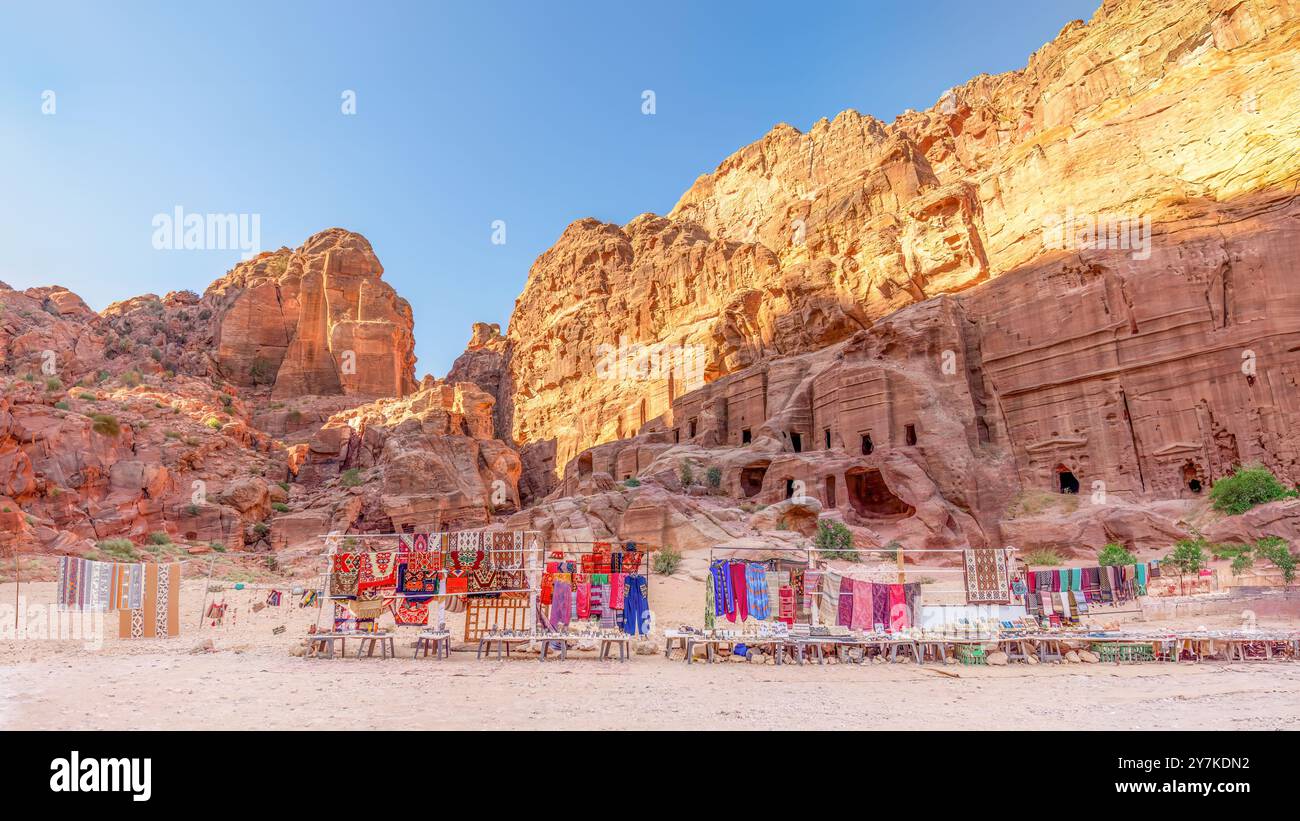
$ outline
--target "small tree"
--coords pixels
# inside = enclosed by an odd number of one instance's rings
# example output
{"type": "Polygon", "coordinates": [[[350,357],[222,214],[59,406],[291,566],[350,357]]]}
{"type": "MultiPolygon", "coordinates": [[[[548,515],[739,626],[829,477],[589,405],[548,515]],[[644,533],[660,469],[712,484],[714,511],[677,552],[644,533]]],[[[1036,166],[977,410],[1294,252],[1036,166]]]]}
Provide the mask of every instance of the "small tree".
{"type": "Polygon", "coordinates": [[[1280,537],[1270,536],[1259,539],[1255,544],[1255,552],[1278,568],[1282,573],[1284,584],[1288,585],[1292,584],[1296,576],[1297,558],[1291,551],[1289,543],[1280,537]]]}
{"type": "Polygon", "coordinates": [[[1107,566],[1137,565],[1137,559],[1134,554],[1118,543],[1108,543],[1100,552],[1098,556],[1099,565],[1107,566]]]}
{"type": "Polygon", "coordinates": [[[1215,510],[1232,515],[1241,514],[1258,505],[1278,500],[1297,497],[1297,492],[1285,486],[1265,467],[1257,464],[1239,467],[1233,475],[1216,481],[1210,491],[1211,503],[1215,510]]]}
{"type": "Polygon", "coordinates": [[[1206,566],[1205,540],[1199,536],[1193,539],[1184,539],[1177,542],[1172,552],[1166,557],[1166,561],[1170,563],[1178,574],[1180,579],[1180,590],[1185,594],[1184,576],[1191,574],[1196,574],[1206,566]]]}

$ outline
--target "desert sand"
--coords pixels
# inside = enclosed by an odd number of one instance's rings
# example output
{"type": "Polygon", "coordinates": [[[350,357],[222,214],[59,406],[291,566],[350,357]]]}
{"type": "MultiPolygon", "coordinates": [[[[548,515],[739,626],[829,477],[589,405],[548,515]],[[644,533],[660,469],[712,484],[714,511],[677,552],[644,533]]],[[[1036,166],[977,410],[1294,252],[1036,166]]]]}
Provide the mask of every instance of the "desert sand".
{"type": "MultiPolygon", "coordinates": [[[[1014,665],[999,668],[898,665],[768,666],[737,663],[693,664],[665,659],[658,640],[653,654],[637,655],[625,663],[598,661],[592,652],[575,652],[564,662],[517,654],[512,660],[476,660],[473,652],[458,648],[447,660],[411,659],[415,628],[397,634],[398,659],[306,659],[291,654],[318,615],[285,595],[285,607],[250,610],[266,591],[226,591],[232,614],[222,626],[199,625],[204,581],[189,578],[183,586],[181,636],[172,639],[120,640],[110,634],[99,651],[73,641],[0,640],[0,729],[782,729],[1106,729],[1129,728],[1226,729],[1300,729],[1300,664],[1289,662],[1109,665],[1014,665]]],[[[657,631],[683,623],[700,624],[701,583],[679,576],[651,579],[657,631]]],[[[23,583],[21,592],[28,605],[53,602],[52,582],[23,583]]],[[[0,585],[0,602],[13,603],[14,585],[0,585]]],[[[462,634],[455,616],[450,617],[455,638],[462,634]]]]}

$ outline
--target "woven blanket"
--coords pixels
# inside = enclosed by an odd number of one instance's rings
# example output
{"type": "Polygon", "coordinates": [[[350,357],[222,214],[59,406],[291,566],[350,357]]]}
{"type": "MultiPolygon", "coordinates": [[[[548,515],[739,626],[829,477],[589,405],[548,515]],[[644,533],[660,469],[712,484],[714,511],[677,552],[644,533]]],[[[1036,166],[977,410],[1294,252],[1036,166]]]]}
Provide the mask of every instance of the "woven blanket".
{"type": "Polygon", "coordinates": [[[966,596],[968,604],[1004,604],[1010,602],[1009,574],[1004,550],[993,548],[972,548],[964,551],[964,563],[966,596]]]}

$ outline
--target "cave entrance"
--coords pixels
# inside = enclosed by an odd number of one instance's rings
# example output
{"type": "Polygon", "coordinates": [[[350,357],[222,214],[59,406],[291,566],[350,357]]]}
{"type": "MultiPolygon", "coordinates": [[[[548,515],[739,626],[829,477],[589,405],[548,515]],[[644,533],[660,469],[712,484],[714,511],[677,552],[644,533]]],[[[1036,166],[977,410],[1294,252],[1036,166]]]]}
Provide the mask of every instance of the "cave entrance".
{"type": "Polygon", "coordinates": [[[794,479],[788,478],[785,481],[785,498],[788,499],[793,498],[795,489],[794,479]]]}
{"type": "Polygon", "coordinates": [[[743,467],[740,473],[740,484],[743,495],[747,498],[755,496],[761,491],[767,470],[770,464],[768,461],[743,467]]]}
{"type": "Polygon", "coordinates": [[[1059,492],[1065,494],[1078,494],[1080,485],[1078,480],[1072,472],[1064,467],[1057,467],[1059,492]]]}
{"type": "Polygon", "coordinates": [[[588,452],[580,456],[578,460],[578,470],[579,478],[589,477],[593,471],[593,459],[592,454],[588,452]]]}
{"type": "Polygon", "coordinates": [[[846,472],[845,477],[849,503],[855,512],[864,517],[871,518],[902,518],[913,515],[915,510],[891,491],[878,470],[863,468],[858,468],[846,472]]]}
{"type": "Polygon", "coordinates": [[[861,455],[870,455],[874,449],[874,444],[870,432],[861,433],[861,455]]]}
{"type": "Polygon", "coordinates": [[[745,428],[747,429],[742,429],[741,436],[742,444],[750,444],[752,440],[752,436],[751,429],[745,428]]]}
{"type": "Polygon", "coordinates": [[[825,480],[825,492],[826,504],[828,508],[833,508],[837,507],[837,499],[836,476],[828,476],[825,480]]]}
{"type": "Polygon", "coordinates": [[[1202,492],[1203,488],[1200,471],[1195,464],[1191,462],[1187,462],[1182,468],[1182,483],[1192,494],[1198,494],[1202,492]]]}
{"type": "Polygon", "coordinates": [[[801,434],[796,432],[790,432],[790,438],[793,450],[796,454],[802,452],[802,443],[801,434]]]}

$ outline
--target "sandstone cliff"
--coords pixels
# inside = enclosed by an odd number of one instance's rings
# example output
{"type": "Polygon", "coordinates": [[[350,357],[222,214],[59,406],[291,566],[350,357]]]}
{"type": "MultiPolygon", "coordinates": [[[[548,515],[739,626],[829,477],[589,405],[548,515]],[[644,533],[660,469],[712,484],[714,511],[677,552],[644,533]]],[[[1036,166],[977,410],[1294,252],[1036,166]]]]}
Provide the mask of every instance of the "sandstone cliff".
{"type": "MultiPolygon", "coordinates": [[[[905,306],[945,293],[960,293],[1053,258],[1062,282],[1083,268],[1112,283],[1074,228],[1090,223],[1149,224],[1157,242],[1170,247],[1182,231],[1219,226],[1239,239],[1261,229],[1249,223],[1251,213],[1284,206],[1300,179],[1300,6],[1294,0],[1120,1],[1104,3],[1091,21],[1070,23],[1019,71],[977,78],[948,92],[927,112],[906,112],[889,125],[848,110],[803,132],[783,123],[697,180],[665,218],[646,214],[621,227],[590,219],[574,222],[534,264],[507,332],[512,436],[525,452],[547,450],[556,475],[585,447],[632,435],[690,389],[758,363],[835,344],[905,306]],[[634,358],[646,350],[682,351],[700,361],[697,369],[645,379],[601,375],[610,348],[634,358]]],[[[1138,278],[1164,271],[1177,260],[1129,255],[1125,275],[1138,278]]],[[[999,322],[1012,337],[1031,328],[1037,318],[1030,314],[999,322]]]]}

